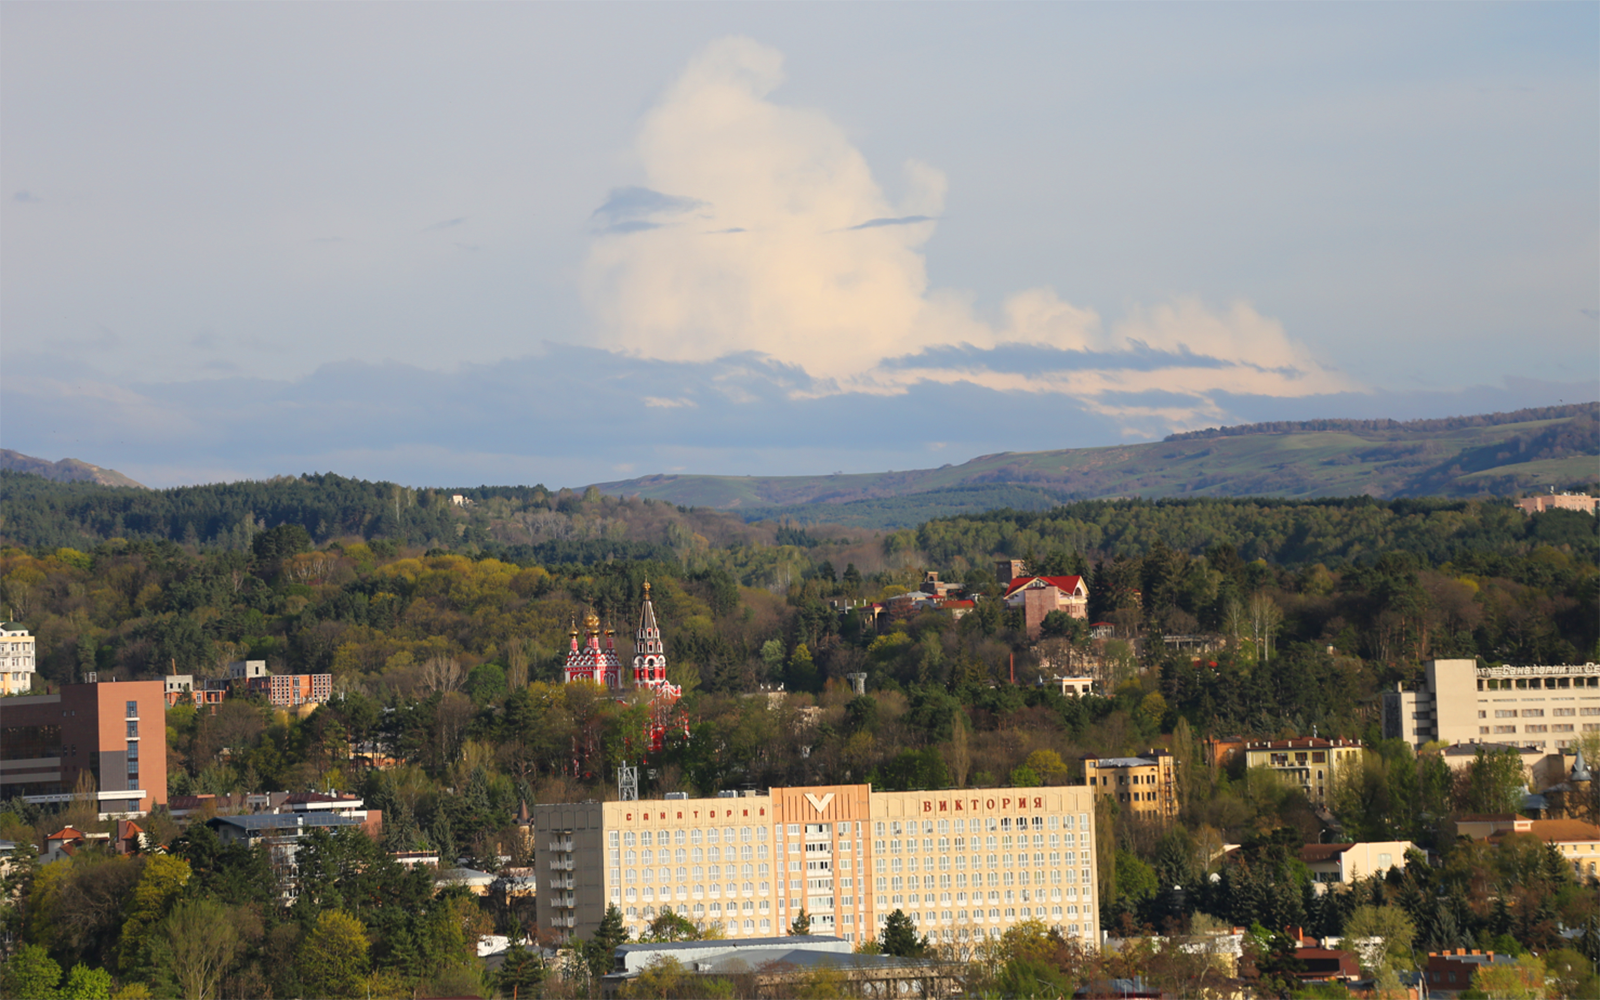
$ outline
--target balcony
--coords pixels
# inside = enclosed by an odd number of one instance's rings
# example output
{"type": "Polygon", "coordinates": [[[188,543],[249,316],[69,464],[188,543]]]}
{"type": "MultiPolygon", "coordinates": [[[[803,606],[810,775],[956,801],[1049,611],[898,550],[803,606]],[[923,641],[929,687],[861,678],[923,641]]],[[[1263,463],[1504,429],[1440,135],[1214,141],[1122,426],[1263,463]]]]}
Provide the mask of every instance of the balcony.
{"type": "Polygon", "coordinates": [[[573,858],[569,858],[557,859],[550,861],[550,870],[555,871],[575,871],[575,862],[573,858]]]}
{"type": "Polygon", "coordinates": [[[574,849],[573,840],[553,840],[549,842],[549,850],[552,852],[560,852],[571,853],[574,849]]]}
{"type": "Polygon", "coordinates": [[[570,876],[563,878],[551,878],[548,883],[548,888],[552,890],[575,889],[575,880],[570,876]]]}

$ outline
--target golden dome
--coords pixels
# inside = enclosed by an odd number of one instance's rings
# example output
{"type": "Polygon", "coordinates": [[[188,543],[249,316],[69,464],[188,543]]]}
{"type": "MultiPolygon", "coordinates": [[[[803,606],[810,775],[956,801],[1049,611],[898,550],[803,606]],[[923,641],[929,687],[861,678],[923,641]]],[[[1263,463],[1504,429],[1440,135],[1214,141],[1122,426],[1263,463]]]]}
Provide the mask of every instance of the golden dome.
{"type": "Polygon", "coordinates": [[[596,614],[591,611],[586,616],[584,622],[586,627],[592,630],[599,628],[600,620],[596,614]]]}

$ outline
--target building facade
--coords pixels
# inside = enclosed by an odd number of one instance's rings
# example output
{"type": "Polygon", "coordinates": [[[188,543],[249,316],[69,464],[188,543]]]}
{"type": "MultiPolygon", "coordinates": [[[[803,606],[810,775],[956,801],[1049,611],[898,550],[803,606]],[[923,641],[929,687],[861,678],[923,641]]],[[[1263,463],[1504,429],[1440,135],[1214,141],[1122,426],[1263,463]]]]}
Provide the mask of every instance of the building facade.
{"type": "Polygon", "coordinates": [[[1572,748],[1584,732],[1600,732],[1600,664],[1569,665],[1479,666],[1473,659],[1431,660],[1425,664],[1423,685],[1415,690],[1398,689],[1383,693],[1382,717],[1385,738],[1403,739],[1418,746],[1433,741],[1448,743],[1501,742],[1544,750],[1572,748]]]}
{"type": "Polygon", "coordinates": [[[1358,761],[1364,751],[1360,741],[1312,737],[1281,740],[1247,742],[1245,749],[1248,768],[1265,768],[1278,773],[1300,786],[1312,803],[1324,805],[1337,770],[1344,764],[1358,761]]]}
{"type": "Polygon", "coordinates": [[[1123,812],[1138,818],[1167,822],[1176,818],[1178,811],[1176,773],[1173,755],[1166,750],[1157,750],[1144,757],[1090,758],[1085,760],[1085,773],[1089,785],[1096,794],[1112,798],[1123,812]]]}
{"type": "Polygon", "coordinates": [[[592,936],[609,904],[617,906],[633,934],[667,907],[704,928],[717,927],[728,939],[782,935],[803,908],[817,934],[835,934],[854,944],[874,939],[887,915],[899,909],[936,942],[969,942],[998,935],[1015,923],[1036,918],[1072,937],[1097,940],[1092,791],[1084,787],[876,793],[868,784],[782,788],[737,796],[538,805],[533,810],[539,926],[561,939],[592,936]]]}
{"type": "Polygon", "coordinates": [[[1514,501],[1515,505],[1525,513],[1530,515],[1556,509],[1574,510],[1594,515],[1600,507],[1600,499],[1589,495],[1566,493],[1557,494],[1553,493],[1536,495],[1514,501]]]}
{"type": "Polygon", "coordinates": [[[19,796],[36,803],[62,803],[72,800],[83,776],[92,777],[101,812],[141,814],[167,801],[167,776],[164,684],[160,680],[63,685],[58,694],[11,697],[0,706],[0,798],[19,796]]]}
{"type": "Polygon", "coordinates": [[[12,695],[31,691],[36,671],[36,640],[20,622],[2,622],[0,626],[0,695],[12,695]]]}
{"type": "Polygon", "coordinates": [[[1360,879],[1376,874],[1384,874],[1392,867],[1406,868],[1405,852],[1416,849],[1410,841],[1320,844],[1308,844],[1302,847],[1299,853],[1300,860],[1307,865],[1315,882],[1325,885],[1334,884],[1351,884],[1360,879]]]}

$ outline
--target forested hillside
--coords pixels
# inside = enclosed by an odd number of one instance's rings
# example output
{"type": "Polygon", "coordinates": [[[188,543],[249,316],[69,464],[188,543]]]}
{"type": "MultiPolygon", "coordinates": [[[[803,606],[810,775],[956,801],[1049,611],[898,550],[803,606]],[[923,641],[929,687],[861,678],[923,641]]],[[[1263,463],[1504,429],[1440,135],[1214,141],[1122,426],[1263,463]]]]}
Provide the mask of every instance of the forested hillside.
{"type": "Polygon", "coordinates": [[[798,520],[876,527],[910,527],[930,517],[965,513],[982,504],[1037,509],[1061,500],[1119,497],[1166,498],[1203,497],[1489,497],[1554,487],[1586,489],[1600,482],[1600,404],[1587,403],[1436,420],[1327,420],[1246,425],[1178,434],[1156,443],[981,456],[963,464],[898,472],[772,477],[657,475],[599,485],[603,491],[741,511],[748,517],[787,516],[798,520]]]}
{"type": "MultiPolygon", "coordinates": [[[[471,508],[343,480],[314,478],[205,494],[106,514],[95,490],[27,493],[70,501],[59,520],[34,510],[19,522],[47,538],[117,522],[158,536],[0,549],[0,601],[38,636],[42,684],[67,683],[91,669],[126,680],[175,671],[213,677],[232,659],[265,658],[273,669],[333,673],[335,700],[301,720],[239,698],[208,714],[180,706],[167,719],[171,793],[346,788],[384,811],[384,848],[433,850],[491,868],[506,850],[527,861],[509,821],[517,804],[605,797],[621,761],[639,759],[644,706],[557,681],[571,621],[592,608],[617,628],[624,658],[646,578],[691,729],[647,761],[642,793],[865,781],[884,789],[1079,782],[1083,758],[1169,747],[1182,760],[1181,823],[1163,833],[1111,811],[1101,817],[1100,890],[1106,926],[1157,927],[1198,914],[1330,934],[1359,925],[1363,905],[1402,912],[1419,947],[1558,948],[1558,927],[1599,927],[1595,892],[1539,855],[1455,846],[1447,817],[1504,808],[1517,791],[1490,762],[1454,777],[1437,758],[1377,739],[1377,692],[1415,677],[1428,656],[1465,656],[1518,664],[1595,659],[1600,585],[1595,518],[1562,510],[1529,518],[1503,504],[1471,501],[1114,501],[941,520],[879,537],[760,523],[644,501],[536,490],[475,491],[471,508]],[[1204,735],[1300,735],[1366,738],[1374,752],[1334,799],[1335,831],[1295,787],[1200,764],[1204,735]],[[1070,622],[1049,621],[1043,641],[1030,642],[995,596],[991,559],[1016,556],[1038,571],[1087,574],[1094,618],[1115,623],[1115,639],[1091,640],[1070,622]],[[1291,846],[1329,836],[1410,840],[1445,851],[1446,868],[1419,866],[1332,897],[1312,893],[1291,846]],[[961,620],[930,612],[878,632],[827,607],[828,597],[885,598],[915,587],[930,569],[984,594],[961,620]],[[1102,670],[1107,696],[1063,699],[1039,658],[1102,670]],[[1161,642],[1167,633],[1215,635],[1223,645],[1198,657],[1161,642]],[[1212,853],[1220,843],[1246,843],[1249,864],[1218,870],[1212,853]],[[853,696],[843,675],[866,672],[868,695],[853,696]]],[[[478,989],[469,942],[490,924],[507,931],[518,911],[433,896],[359,838],[315,842],[305,859],[318,890],[278,908],[259,855],[180,830],[160,812],[147,822],[185,867],[157,870],[142,860],[48,866],[15,926],[52,963],[113,970],[119,982],[175,983],[178,967],[150,936],[224,921],[240,929],[222,971],[238,995],[299,995],[324,988],[317,942],[337,933],[368,942],[359,974],[336,989],[385,996],[478,989]],[[146,917],[92,906],[96,885],[132,887],[165,878],[146,917]]],[[[0,814],[0,838],[30,840],[83,816],[15,804],[0,814]]],[[[971,972],[974,991],[1021,967],[1003,951],[971,972]]],[[[1058,959],[1047,974],[1084,977],[1103,967],[1058,959]]]]}

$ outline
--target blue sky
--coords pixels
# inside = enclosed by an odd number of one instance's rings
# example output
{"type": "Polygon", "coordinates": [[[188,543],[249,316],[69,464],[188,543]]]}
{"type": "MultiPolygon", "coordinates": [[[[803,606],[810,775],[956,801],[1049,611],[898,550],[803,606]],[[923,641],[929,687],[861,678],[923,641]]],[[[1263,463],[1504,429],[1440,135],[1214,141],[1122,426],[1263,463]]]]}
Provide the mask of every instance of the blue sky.
{"type": "Polygon", "coordinates": [[[565,486],[660,471],[779,474],[928,467],[996,451],[1111,444],[1221,423],[1334,416],[1441,416],[1600,397],[1600,7],[1579,4],[1007,5],[128,5],[6,3],[0,18],[0,445],[47,458],[79,457],[157,486],[323,470],[429,486],[530,481],[565,486]]]}

